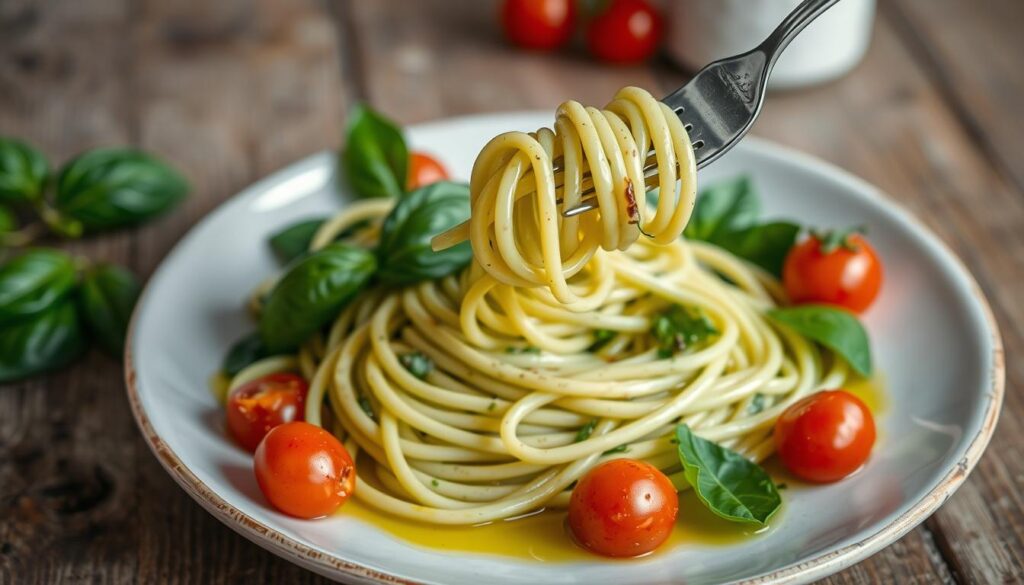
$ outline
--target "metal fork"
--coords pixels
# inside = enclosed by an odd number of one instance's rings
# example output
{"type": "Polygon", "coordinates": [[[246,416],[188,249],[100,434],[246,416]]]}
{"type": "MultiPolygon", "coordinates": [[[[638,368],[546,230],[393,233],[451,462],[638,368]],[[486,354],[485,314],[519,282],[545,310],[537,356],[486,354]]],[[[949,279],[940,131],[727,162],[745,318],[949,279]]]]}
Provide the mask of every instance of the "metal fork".
{"type": "MultiPolygon", "coordinates": [[[[805,0],[791,12],[761,44],[746,53],[716,61],[703,68],[685,85],[663,98],[662,102],[671,107],[681,119],[691,138],[698,169],[720,158],[747,134],[762,109],[767,81],[779,56],[792,40],[811,22],[840,0],[805,0]]],[[[598,208],[596,197],[589,197],[576,206],[561,212],[564,217],[571,217],[598,208]]],[[[656,185],[657,167],[652,154],[645,162],[644,172],[648,189],[656,185]]]]}
{"type": "MultiPolygon", "coordinates": [[[[718,159],[735,145],[750,129],[762,108],[768,78],[780,54],[807,25],[840,0],[803,0],[761,44],[748,52],[711,63],[701,70],[685,85],[663,98],[662,102],[671,107],[681,119],[692,141],[698,169],[718,159]]],[[[576,206],[562,211],[563,217],[572,217],[598,208],[591,177],[587,172],[582,179],[582,201],[576,206]]],[[[446,248],[468,238],[468,221],[434,238],[432,245],[436,251],[446,248]]],[[[651,153],[644,162],[645,189],[656,187],[658,171],[655,155],[651,153]]],[[[562,186],[561,158],[553,161],[556,189],[562,186]]]]}

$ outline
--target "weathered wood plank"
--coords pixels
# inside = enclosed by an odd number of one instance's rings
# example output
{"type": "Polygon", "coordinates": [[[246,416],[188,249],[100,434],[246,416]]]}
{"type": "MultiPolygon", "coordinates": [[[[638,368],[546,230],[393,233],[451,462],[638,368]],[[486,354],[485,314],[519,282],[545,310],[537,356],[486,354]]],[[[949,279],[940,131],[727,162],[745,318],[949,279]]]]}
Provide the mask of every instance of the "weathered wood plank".
{"type": "MultiPolygon", "coordinates": [[[[138,441],[124,398],[118,363],[95,352],[71,369],[0,388],[0,583],[50,583],[74,580],[128,581],[136,563],[128,536],[137,530],[131,507],[134,468],[132,458],[138,441]]],[[[118,31],[128,24],[127,9],[122,0],[94,0],[87,8],[75,2],[0,2],[0,134],[16,136],[35,144],[57,165],[86,148],[131,142],[131,126],[121,115],[130,95],[122,63],[126,45],[118,31]]],[[[134,236],[127,232],[76,242],[65,247],[74,254],[128,264],[134,236]]]]}
{"type": "MultiPolygon", "coordinates": [[[[993,166],[935,80],[911,49],[916,41],[902,39],[884,11],[870,52],[864,63],[851,75],[835,83],[803,92],[771,96],[754,132],[818,155],[867,179],[905,205],[940,235],[971,268],[993,305],[1009,356],[1024,348],[1024,311],[1017,298],[1024,282],[1024,196],[993,166]]],[[[1011,360],[1007,364],[1008,386],[1002,419],[989,450],[968,482],[927,524],[938,548],[952,564],[953,574],[971,582],[1000,582],[1024,574],[1024,506],[1020,494],[1024,476],[1023,431],[1019,422],[1024,411],[1024,364],[1011,360]]],[[[904,560],[890,548],[867,562],[883,557],[885,567],[904,560]]],[[[666,83],[679,81],[669,76],[666,83]]]]}
{"type": "Polygon", "coordinates": [[[1024,77],[1021,73],[1021,59],[1024,54],[1024,36],[1020,33],[1024,18],[1024,3],[1017,0],[987,0],[980,2],[959,2],[955,0],[898,0],[882,4],[882,8],[898,27],[939,91],[944,94],[975,144],[990,162],[1010,176],[1019,190],[1024,190],[1024,120],[1020,113],[1020,101],[1024,91],[1024,77]]]}

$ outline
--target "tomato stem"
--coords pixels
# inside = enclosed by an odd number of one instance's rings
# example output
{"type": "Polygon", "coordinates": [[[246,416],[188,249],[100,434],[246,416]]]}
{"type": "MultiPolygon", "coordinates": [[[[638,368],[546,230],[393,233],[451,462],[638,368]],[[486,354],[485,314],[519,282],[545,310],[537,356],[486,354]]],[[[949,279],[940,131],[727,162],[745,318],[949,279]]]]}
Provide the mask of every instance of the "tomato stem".
{"type": "Polygon", "coordinates": [[[820,242],[820,252],[825,255],[830,254],[841,248],[848,251],[853,252],[859,251],[859,246],[850,238],[854,235],[858,234],[862,235],[866,234],[867,230],[865,226],[854,226],[845,228],[820,231],[816,230],[812,230],[811,235],[820,242]]]}

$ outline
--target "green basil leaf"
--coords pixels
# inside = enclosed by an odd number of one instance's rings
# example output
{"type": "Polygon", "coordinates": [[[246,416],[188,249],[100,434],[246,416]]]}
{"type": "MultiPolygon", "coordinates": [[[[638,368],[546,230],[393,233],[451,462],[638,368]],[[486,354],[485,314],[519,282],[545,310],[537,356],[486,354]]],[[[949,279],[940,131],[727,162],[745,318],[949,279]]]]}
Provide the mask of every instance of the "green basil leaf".
{"type": "Polygon", "coordinates": [[[0,236],[11,232],[17,230],[17,221],[13,213],[7,207],[0,206],[0,236]]]}
{"type": "Polygon", "coordinates": [[[259,360],[273,355],[263,342],[262,338],[258,332],[253,332],[241,338],[232,345],[222,364],[222,371],[229,376],[234,376],[253,363],[259,360]]]}
{"type": "Polygon", "coordinates": [[[166,211],[183,199],[189,188],[184,178],[173,169],[146,153],[128,149],[101,149],[88,152],[69,162],[61,171],[57,181],[56,208],[62,215],[78,220],[87,231],[92,231],[117,228],[141,223],[166,211]]]}
{"type": "Polygon", "coordinates": [[[689,239],[713,242],[718,235],[743,229],[755,224],[760,213],[760,205],[749,176],[742,176],[734,179],[719,182],[701,191],[690,220],[685,228],[684,235],[689,239]]]}
{"type": "Polygon", "coordinates": [[[434,236],[469,219],[470,210],[468,185],[445,181],[441,181],[413,191],[401,199],[384,221],[377,250],[379,268],[378,276],[383,283],[391,285],[407,285],[425,280],[441,278],[460,270],[472,260],[472,250],[469,242],[463,242],[451,248],[438,252],[432,250],[430,242],[434,236]]]}
{"type": "Polygon", "coordinates": [[[787,253],[793,245],[800,230],[800,225],[782,221],[759,223],[760,205],[751,180],[744,176],[718,183],[701,192],[692,216],[684,232],[686,238],[714,244],[779,276],[787,253]]]}
{"type": "Polygon", "coordinates": [[[854,314],[844,309],[823,305],[803,305],[799,306],[775,309],[766,312],[768,316],[798,333],[831,349],[841,356],[861,375],[870,376],[872,372],[872,362],[869,339],[866,331],[854,314]]]}
{"type": "Polygon", "coordinates": [[[141,291],[141,285],[134,274],[124,268],[107,264],[101,264],[90,269],[83,278],[79,296],[81,314],[101,347],[113,357],[120,359],[123,355],[126,336],[133,309],[141,291]]]}
{"type": "Polygon", "coordinates": [[[409,152],[401,130],[392,122],[364,105],[357,105],[350,113],[345,146],[341,157],[342,167],[353,190],[360,198],[381,197],[398,197],[405,191],[409,160],[409,152]]]}
{"type": "Polygon", "coordinates": [[[738,231],[721,233],[711,242],[738,256],[759,266],[776,276],[780,276],[786,256],[794,244],[801,228],[796,224],[781,221],[756,225],[738,231]]]}
{"type": "Polygon", "coordinates": [[[280,352],[295,348],[335,316],[368,283],[376,268],[376,260],[372,253],[362,248],[339,243],[334,243],[295,262],[271,291],[264,306],[259,323],[260,334],[269,351],[280,352]]]}
{"type": "Polygon", "coordinates": [[[271,247],[282,262],[288,263],[305,254],[309,249],[310,244],[316,232],[323,224],[327,218],[316,218],[297,222],[278,232],[271,237],[269,241],[271,247]]]}
{"type": "Polygon", "coordinates": [[[58,302],[42,312],[27,319],[0,327],[0,383],[10,382],[43,372],[57,369],[70,363],[84,351],[86,344],[75,305],[69,298],[58,302]]]}
{"type": "Polygon", "coordinates": [[[0,324],[9,323],[42,312],[64,298],[71,290],[75,282],[75,266],[71,257],[61,251],[49,249],[33,249],[0,266],[0,324]]]}
{"type": "Polygon", "coordinates": [[[731,521],[764,525],[781,506],[781,498],[773,481],[765,470],[736,452],[696,436],[687,425],[678,425],[676,431],[679,455],[687,482],[692,486],[701,502],[716,515],[731,521]]]}
{"type": "Polygon", "coordinates": [[[45,157],[38,151],[24,143],[10,138],[0,137],[0,202],[21,202],[37,200],[42,196],[43,191],[49,171],[49,166],[45,157]]]}

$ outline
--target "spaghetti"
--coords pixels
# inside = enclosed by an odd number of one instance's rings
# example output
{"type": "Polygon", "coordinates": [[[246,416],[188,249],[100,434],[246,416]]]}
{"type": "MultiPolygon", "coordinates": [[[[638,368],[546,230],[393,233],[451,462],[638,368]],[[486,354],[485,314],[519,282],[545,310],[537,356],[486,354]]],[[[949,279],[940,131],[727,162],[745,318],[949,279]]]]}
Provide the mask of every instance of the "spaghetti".
{"type": "MultiPolygon", "coordinates": [[[[567,506],[572,484],[599,461],[626,456],[647,461],[666,471],[680,489],[685,486],[671,431],[683,422],[701,435],[758,461],[772,453],[771,427],[786,406],[822,387],[841,386],[848,376],[848,365],[797,334],[772,326],[763,313],[784,300],[780,284],[767,273],[717,247],[680,238],[694,201],[694,163],[687,136],[676,116],[640,90],[627,87],[603,112],[571,102],[561,106],[554,130],[506,134],[491,141],[478,158],[471,181],[473,263],[460,274],[398,290],[369,289],[340,312],[327,333],[314,335],[295,356],[269,358],[250,365],[231,381],[232,388],[272,371],[295,370],[311,381],[304,417],[337,433],[357,462],[359,500],[400,517],[441,524],[475,524],[518,516],[541,508],[567,506]],[[704,316],[714,334],[667,354],[652,332],[652,322],[677,306],[704,316]],[[650,216],[642,195],[632,216],[624,195],[627,183],[643,184],[642,163],[650,151],[658,160],[661,199],[650,216]],[[561,219],[556,201],[569,207],[580,200],[583,172],[590,172],[601,210],[578,219],[561,219]],[[560,157],[563,188],[557,188],[553,160],[560,157]]],[[[357,223],[370,219],[371,226],[349,237],[371,244],[391,202],[373,200],[356,203],[320,228],[311,246],[317,250],[357,223]]],[[[258,312],[264,287],[253,296],[252,307],[258,312]]]]}

